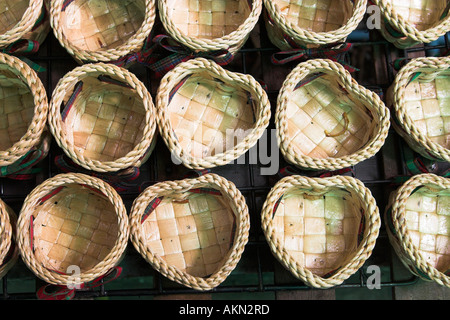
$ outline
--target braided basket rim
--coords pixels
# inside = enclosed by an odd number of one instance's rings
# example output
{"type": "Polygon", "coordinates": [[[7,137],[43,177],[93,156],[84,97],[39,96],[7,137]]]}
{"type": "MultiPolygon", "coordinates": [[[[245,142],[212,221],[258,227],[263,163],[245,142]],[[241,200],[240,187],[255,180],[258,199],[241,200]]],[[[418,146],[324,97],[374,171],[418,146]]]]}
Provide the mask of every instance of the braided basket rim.
{"type": "Polygon", "coordinates": [[[39,200],[57,187],[69,184],[77,184],[86,185],[102,192],[115,208],[119,226],[117,239],[115,245],[104,259],[95,266],[89,270],[81,273],[79,278],[80,284],[91,281],[107,272],[119,263],[122,258],[128,243],[129,235],[129,227],[127,211],[121,197],[109,184],[98,178],[78,173],[67,173],[53,176],[34,188],[30,194],[25,198],[24,203],[19,215],[17,230],[18,236],[18,244],[21,257],[31,271],[37,276],[48,283],[56,285],[66,285],[69,281],[74,281],[73,276],[59,273],[51,271],[41,265],[36,259],[30,247],[29,230],[29,224],[31,213],[39,200]]]}
{"type": "Polygon", "coordinates": [[[297,278],[301,280],[311,287],[324,289],[333,287],[341,284],[358,270],[360,269],[365,262],[371,255],[376,242],[381,224],[381,220],[378,207],[376,201],[371,192],[360,180],[349,176],[338,176],[323,178],[313,178],[297,175],[291,175],[283,178],[276,183],[269,193],[264,203],[261,213],[261,223],[264,234],[272,252],[279,261],[297,278]],[[330,188],[338,188],[346,190],[352,190],[361,200],[362,204],[367,205],[364,209],[364,215],[366,224],[363,239],[358,248],[352,255],[352,259],[345,265],[340,267],[337,272],[328,278],[321,277],[314,274],[312,272],[295,261],[286,250],[276,241],[275,232],[272,224],[273,212],[275,204],[286,191],[293,188],[307,188],[315,190],[326,190],[330,188]]]}
{"type": "MultiPolygon", "coordinates": [[[[16,233],[17,217],[16,213],[2,200],[0,198],[0,221],[2,225],[6,223],[3,216],[5,213],[8,220],[7,224],[11,230],[10,231],[11,236],[7,239],[6,248],[4,244],[0,242],[0,247],[2,247],[0,250],[0,279],[14,266],[17,261],[19,256],[19,252],[18,247],[16,244],[17,237],[16,233]],[[7,261],[4,260],[7,258],[8,253],[11,249],[11,246],[15,246],[11,256],[8,257],[7,261]]],[[[0,225],[0,239],[5,229],[2,230],[0,225]]]]}
{"type": "Polygon", "coordinates": [[[250,14],[244,22],[239,27],[239,28],[231,33],[219,38],[211,39],[200,39],[195,37],[191,37],[186,35],[180,31],[169,17],[169,7],[167,4],[167,0],[158,0],[159,16],[161,21],[166,31],[174,40],[196,52],[200,51],[200,52],[221,50],[225,49],[234,52],[238,50],[243,44],[243,40],[247,38],[250,33],[254,28],[259,19],[263,6],[262,0],[252,0],[252,6],[250,14]]]}
{"type": "Polygon", "coordinates": [[[82,62],[84,61],[93,62],[109,62],[117,60],[126,55],[141,50],[145,41],[149,36],[154,26],[156,14],[156,7],[155,0],[145,0],[146,11],[144,21],[138,31],[124,43],[118,47],[105,50],[101,49],[97,50],[84,50],[74,46],[64,34],[60,19],[61,19],[61,10],[64,0],[51,0],[50,13],[50,24],[56,38],[62,46],[76,59],[82,62]]]}
{"type": "Polygon", "coordinates": [[[202,58],[197,58],[179,64],[162,78],[157,92],[156,99],[157,121],[160,134],[171,152],[187,167],[193,169],[201,169],[224,165],[236,159],[256,144],[268,126],[271,117],[270,102],[266,93],[262,87],[251,75],[238,73],[229,71],[223,68],[213,61],[202,58]],[[171,89],[174,87],[186,76],[204,71],[208,72],[226,83],[242,87],[251,93],[254,98],[257,105],[257,120],[251,133],[247,135],[244,139],[233,148],[219,154],[202,158],[198,157],[194,157],[184,151],[180,145],[170,122],[167,112],[168,101],[171,89]]]}
{"type": "Polygon", "coordinates": [[[450,14],[438,24],[434,27],[430,28],[426,30],[420,31],[410,23],[402,16],[397,13],[392,5],[388,1],[384,0],[374,0],[375,4],[381,9],[382,16],[388,21],[388,23],[394,27],[410,39],[416,42],[423,43],[429,43],[436,40],[441,36],[445,34],[450,31],[450,14]]]}
{"type": "Polygon", "coordinates": [[[417,128],[413,121],[404,108],[405,94],[405,90],[411,77],[416,71],[425,72],[438,69],[439,70],[449,69],[450,65],[450,57],[421,57],[412,60],[398,72],[390,89],[391,90],[390,95],[392,107],[399,124],[409,137],[422,148],[437,158],[450,162],[450,150],[432,141],[429,137],[422,134],[417,128]]]}
{"type": "Polygon", "coordinates": [[[159,182],[145,189],[134,201],[130,213],[130,239],[136,249],[146,261],[150,264],[159,272],[168,278],[183,285],[199,291],[211,290],[221,284],[234,269],[241,258],[244,248],[248,241],[250,222],[248,208],[244,197],[234,183],[221,176],[215,174],[209,173],[199,177],[179,180],[159,182]],[[236,218],[236,231],[232,247],[228,253],[228,257],[222,267],[207,278],[193,276],[172,265],[170,265],[157,254],[152,253],[151,249],[145,245],[145,238],[140,223],[143,212],[151,200],[161,195],[183,194],[191,189],[205,187],[213,188],[220,191],[224,197],[225,196],[232,201],[235,206],[232,210],[236,218]]]}
{"type": "Polygon", "coordinates": [[[65,153],[70,158],[77,164],[88,170],[100,172],[113,172],[135,166],[140,166],[146,157],[144,156],[156,138],[156,131],[155,108],[151,95],[143,83],[131,72],[124,68],[111,64],[99,62],[79,66],[65,74],[58,82],[52,94],[49,109],[49,126],[53,136],[60,147],[65,153]],[[114,161],[101,161],[89,159],[81,154],[68,140],[63,128],[60,107],[66,94],[67,87],[74,87],[80,78],[87,77],[91,74],[96,74],[111,75],[120,78],[134,89],[142,100],[146,113],[145,119],[146,123],[144,132],[140,142],[126,155],[114,161]]]}
{"type": "Polygon", "coordinates": [[[341,41],[346,38],[350,33],[356,29],[366,14],[367,0],[358,0],[357,6],[356,6],[350,19],[342,26],[338,29],[328,32],[316,32],[307,30],[299,27],[295,24],[287,20],[285,16],[281,14],[279,9],[274,0],[264,0],[264,5],[268,14],[276,26],[282,29],[283,33],[284,33],[293,39],[293,40],[310,44],[323,45],[330,44],[341,41]]]}
{"type": "Polygon", "coordinates": [[[278,97],[275,118],[275,122],[279,146],[282,153],[287,160],[296,166],[318,170],[336,170],[352,166],[375,155],[382,147],[388,134],[390,126],[390,114],[389,110],[384,103],[376,93],[358,84],[347,70],[339,63],[326,59],[313,59],[299,64],[291,72],[284,81],[278,97]],[[377,134],[362,148],[353,154],[341,157],[331,158],[315,158],[296,153],[291,146],[285,139],[287,130],[286,109],[291,94],[294,90],[296,85],[303,79],[309,75],[318,72],[323,72],[337,76],[342,80],[342,84],[348,92],[354,92],[358,99],[365,102],[365,106],[369,108],[379,119],[380,123],[377,134]]]}
{"type": "MultiPolygon", "coordinates": [[[[450,188],[450,179],[430,173],[416,175],[410,178],[391,194],[390,205],[386,207],[385,216],[389,209],[391,210],[391,221],[396,233],[394,238],[398,240],[403,256],[400,258],[407,258],[408,262],[412,264],[421,271],[427,275],[430,279],[450,288],[450,277],[439,271],[428,262],[422,255],[419,249],[413,244],[407,227],[405,222],[406,212],[405,208],[407,200],[416,189],[422,186],[429,185],[437,186],[446,189],[450,188]]],[[[392,232],[387,225],[386,229],[390,237],[390,241],[393,241],[391,237],[393,237],[392,232]]],[[[385,219],[390,219],[387,215],[385,219]]]]}

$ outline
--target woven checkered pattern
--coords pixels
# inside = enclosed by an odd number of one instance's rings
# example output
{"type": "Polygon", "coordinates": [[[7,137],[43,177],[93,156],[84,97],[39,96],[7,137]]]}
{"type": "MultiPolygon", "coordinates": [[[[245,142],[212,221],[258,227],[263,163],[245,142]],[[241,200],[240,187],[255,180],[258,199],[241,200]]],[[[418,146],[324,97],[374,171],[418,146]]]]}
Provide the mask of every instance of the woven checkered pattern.
{"type": "MultiPolygon", "coordinates": [[[[142,138],[142,134],[146,123],[145,118],[146,112],[142,100],[134,89],[115,84],[102,82],[93,77],[83,79],[83,87],[81,92],[76,98],[65,119],[65,123],[68,137],[73,140],[75,148],[87,158],[100,161],[113,161],[122,157],[129,153],[142,138]]],[[[66,102],[72,93],[68,91],[66,102]]]]}
{"type": "Polygon", "coordinates": [[[234,231],[236,227],[231,209],[224,201],[223,197],[205,194],[195,194],[190,196],[185,200],[180,201],[168,198],[163,200],[149,216],[142,225],[148,247],[153,253],[157,254],[169,264],[195,277],[205,277],[211,275],[223,265],[234,239],[234,231]]]}
{"type": "Polygon", "coordinates": [[[449,149],[450,147],[450,92],[448,88],[450,88],[450,78],[446,75],[436,77],[433,81],[415,80],[408,85],[405,90],[405,102],[404,106],[406,113],[414,123],[418,131],[435,143],[449,149]]]}
{"type": "Polygon", "coordinates": [[[207,39],[211,39],[220,38],[238,29],[248,17],[250,13],[250,8],[246,0],[233,0],[229,1],[217,0],[173,0],[168,3],[169,7],[169,17],[180,31],[189,37],[207,39]]]}
{"type": "Polygon", "coordinates": [[[1,1],[0,6],[0,33],[4,33],[14,27],[22,18],[22,17],[29,5],[29,0],[9,0],[5,1],[1,1]]]}
{"type": "Polygon", "coordinates": [[[228,85],[213,79],[209,75],[201,76],[196,75],[190,77],[178,90],[174,95],[168,107],[169,119],[180,144],[184,151],[195,157],[202,158],[221,153],[241,142],[251,131],[254,125],[253,101],[249,100],[249,93],[242,89],[228,85]],[[236,139],[230,141],[230,134],[235,135],[236,139]]]}
{"type": "Polygon", "coordinates": [[[355,153],[368,142],[373,131],[371,128],[373,124],[372,118],[366,113],[366,109],[361,102],[354,101],[343,94],[335,81],[331,80],[325,76],[321,76],[294,91],[289,100],[286,111],[287,127],[287,140],[299,154],[320,159],[345,156],[355,153]]]}
{"type": "Polygon", "coordinates": [[[101,49],[108,49],[117,47],[123,44],[138,31],[141,27],[144,21],[146,9],[144,0],[98,0],[94,1],[90,0],[75,0],[70,3],[61,14],[63,34],[71,41],[72,45],[82,50],[88,50],[95,51],[101,49]]]}
{"type": "Polygon", "coordinates": [[[324,0],[320,1],[298,0],[276,0],[275,2],[279,9],[282,15],[285,15],[287,20],[300,28],[316,32],[326,32],[338,29],[349,20],[352,14],[353,6],[352,2],[349,0],[324,0]]]}
{"type": "Polygon", "coordinates": [[[450,267],[450,194],[447,189],[438,193],[431,193],[428,188],[421,188],[411,195],[406,202],[406,215],[405,213],[406,225],[411,241],[421,253],[424,259],[433,267],[442,272],[446,272],[450,267]]]}
{"type": "Polygon", "coordinates": [[[394,7],[396,12],[406,20],[413,26],[419,30],[423,31],[433,27],[442,19],[444,12],[447,6],[447,0],[435,0],[431,1],[427,0],[407,0],[401,1],[387,0],[385,1],[394,7]]]}
{"type": "Polygon", "coordinates": [[[26,133],[34,116],[34,107],[35,109],[33,94],[29,88],[18,75],[5,65],[1,65],[0,68],[0,150],[6,150],[11,147],[21,139],[26,133]]]}
{"type": "Polygon", "coordinates": [[[34,212],[33,234],[35,255],[45,268],[67,274],[67,268],[72,265],[79,266],[82,272],[89,270],[102,261],[111,251],[118,237],[118,222],[113,205],[107,198],[94,191],[76,184],[65,185],[61,191],[37,207],[34,212]]]}
{"type": "Polygon", "coordinates": [[[323,276],[345,264],[347,259],[356,249],[358,232],[360,221],[359,209],[356,202],[349,199],[350,194],[342,191],[331,192],[318,196],[312,196],[294,191],[285,195],[277,207],[273,221],[275,235],[295,261],[309,270],[315,275],[323,276]]]}

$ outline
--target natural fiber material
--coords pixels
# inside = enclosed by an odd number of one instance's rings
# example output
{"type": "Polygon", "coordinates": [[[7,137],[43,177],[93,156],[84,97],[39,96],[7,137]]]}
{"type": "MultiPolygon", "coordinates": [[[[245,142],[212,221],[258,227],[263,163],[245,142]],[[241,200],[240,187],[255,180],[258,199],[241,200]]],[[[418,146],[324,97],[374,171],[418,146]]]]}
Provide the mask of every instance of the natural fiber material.
{"type": "Polygon", "coordinates": [[[274,0],[265,0],[264,5],[267,11],[265,17],[267,33],[272,43],[282,50],[290,49],[296,47],[314,47],[332,44],[340,42],[344,42],[349,34],[356,29],[358,25],[362,20],[366,11],[367,0],[334,0],[308,1],[274,0]]]}
{"type": "Polygon", "coordinates": [[[13,267],[16,262],[18,258],[18,249],[16,244],[17,238],[16,229],[17,217],[14,211],[6,204],[0,199],[0,279],[13,267]]]}
{"type": "Polygon", "coordinates": [[[234,55],[244,44],[258,21],[262,8],[262,0],[254,0],[250,1],[242,0],[160,0],[158,4],[160,14],[160,18],[168,35],[180,44],[190,49],[195,52],[206,52],[222,50],[227,50],[234,55]]]}
{"type": "Polygon", "coordinates": [[[49,123],[51,131],[58,144],[73,161],[86,169],[98,172],[112,172],[132,167],[138,167],[147,160],[154,146],[153,142],[156,129],[156,123],[154,117],[155,111],[151,96],[145,86],[137,77],[127,70],[111,64],[98,63],[80,66],[65,75],[58,83],[54,91],[50,105],[49,123]]]}
{"type": "Polygon", "coordinates": [[[279,94],[275,119],[279,146],[286,160],[298,167],[316,170],[336,170],[354,165],[375,155],[383,145],[389,130],[390,123],[389,118],[391,114],[377,94],[359,85],[342,65],[327,59],[315,59],[300,64],[289,74],[282,87],[279,94]]]}
{"type": "Polygon", "coordinates": [[[270,103],[266,93],[261,86],[252,76],[228,71],[222,68],[212,61],[201,58],[196,58],[180,64],[163,78],[157,93],[156,101],[158,126],[162,137],[170,150],[185,166],[196,169],[209,168],[226,164],[236,159],[253,146],[262,135],[269,124],[270,116],[270,103]]]}
{"type": "Polygon", "coordinates": [[[134,202],[130,214],[131,240],[137,251],[159,272],[171,280],[196,290],[210,290],[221,284],[232,271],[239,261],[248,240],[249,224],[248,208],[245,199],[233,183],[215,174],[207,174],[198,178],[161,182],[147,188],[134,202]]]}
{"type": "Polygon", "coordinates": [[[0,54],[0,163],[0,167],[11,165],[41,143],[43,133],[46,127],[48,111],[48,103],[45,89],[41,81],[35,72],[26,63],[15,57],[5,54],[0,54]]]}
{"type": "Polygon", "coordinates": [[[49,4],[49,0],[9,0],[1,2],[0,6],[0,48],[5,48],[17,41],[23,39],[31,40],[40,43],[44,41],[48,34],[50,27],[47,10],[49,4]]]}
{"type": "Polygon", "coordinates": [[[391,194],[390,201],[387,207],[385,219],[389,238],[397,254],[406,267],[413,273],[424,280],[437,282],[439,284],[450,288],[450,179],[432,174],[421,174],[411,178],[397,190],[391,194]]]}
{"type": "Polygon", "coordinates": [[[112,187],[100,179],[81,174],[60,174],[45,181],[34,189],[26,198],[19,216],[18,225],[18,242],[21,256],[28,267],[41,279],[51,284],[60,285],[74,285],[88,282],[104,274],[119,263],[127,245],[129,234],[129,227],[126,209],[120,197],[112,187]],[[79,275],[72,274],[76,267],[80,271],[79,275]]]}
{"type": "Polygon", "coordinates": [[[450,126],[450,107],[448,102],[450,97],[450,57],[439,58],[430,57],[414,59],[401,69],[388,91],[387,100],[387,105],[391,108],[394,115],[393,127],[405,140],[411,148],[423,156],[433,160],[450,161],[450,126]]]}
{"type": "Polygon", "coordinates": [[[104,62],[115,61],[127,55],[141,50],[153,27],[156,13],[155,0],[138,0],[134,1],[128,0],[51,0],[51,24],[56,37],[64,48],[79,62],[104,62]]]}
{"type": "Polygon", "coordinates": [[[448,1],[444,0],[429,0],[407,1],[385,0],[375,0],[375,2],[381,10],[381,13],[383,17],[380,31],[385,38],[399,48],[407,48],[422,43],[429,43],[436,40],[450,31],[450,21],[448,1]]]}
{"type": "Polygon", "coordinates": [[[268,195],[262,210],[262,227],[271,250],[278,260],[296,277],[311,287],[324,289],[333,287],[341,284],[358,270],[370,256],[378,236],[381,222],[378,208],[370,190],[365,187],[362,182],[354,178],[346,176],[336,176],[328,178],[311,178],[295,175],[283,178],[272,189],[268,195]]]}

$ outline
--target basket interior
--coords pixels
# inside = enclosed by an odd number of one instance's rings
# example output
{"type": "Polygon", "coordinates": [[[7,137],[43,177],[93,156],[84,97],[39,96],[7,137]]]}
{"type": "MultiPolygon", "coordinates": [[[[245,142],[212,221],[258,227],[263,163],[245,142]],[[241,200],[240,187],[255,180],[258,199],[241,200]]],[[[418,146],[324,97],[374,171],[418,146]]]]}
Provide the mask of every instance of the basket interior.
{"type": "Polygon", "coordinates": [[[81,50],[97,51],[98,50],[106,50],[117,47],[127,42],[141,27],[145,19],[146,9],[145,4],[145,0],[75,0],[69,3],[66,8],[62,10],[60,22],[64,36],[68,39],[73,46],[81,50]]]}
{"type": "Polygon", "coordinates": [[[210,39],[220,38],[237,30],[245,21],[249,17],[251,10],[248,0],[167,0],[168,12],[168,17],[175,25],[180,32],[185,35],[193,38],[210,39]]]}
{"type": "Polygon", "coordinates": [[[351,0],[275,0],[275,4],[288,21],[302,29],[315,32],[327,32],[336,30],[343,26],[349,20],[353,13],[353,5],[351,0]]]}
{"type": "Polygon", "coordinates": [[[431,265],[441,272],[446,272],[450,267],[450,191],[443,189],[438,189],[434,186],[430,187],[422,186],[411,195],[406,202],[406,211],[405,218],[407,231],[413,244],[421,253],[424,259],[431,265]]]}
{"type": "Polygon", "coordinates": [[[65,185],[52,191],[41,204],[37,204],[32,214],[34,218],[33,229],[34,253],[35,257],[45,268],[59,272],[66,273],[69,266],[78,266],[82,273],[91,269],[104,259],[110,253],[118,238],[119,225],[115,209],[112,203],[104,195],[85,186],[73,183],[65,185]]]}
{"type": "Polygon", "coordinates": [[[190,76],[173,95],[167,109],[169,120],[183,150],[194,157],[201,158],[222,153],[240,143],[253,129],[256,122],[254,108],[255,103],[248,92],[241,88],[227,84],[214,78],[205,72],[190,76]]]}
{"type": "Polygon", "coordinates": [[[310,194],[306,191],[296,188],[292,188],[284,194],[275,211],[272,224],[274,229],[274,235],[276,239],[299,265],[316,275],[322,277],[343,266],[357,249],[359,229],[361,224],[360,201],[351,193],[342,189],[332,188],[322,194],[310,194]]]}
{"type": "Polygon", "coordinates": [[[435,143],[440,145],[445,148],[450,149],[450,73],[444,72],[431,81],[426,79],[417,78],[406,87],[404,96],[405,102],[404,104],[405,112],[410,118],[419,132],[435,143]]]}
{"type": "Polygon", "coordinates": [[[29,5],[30,1],[28,0],[6,0],[0,2],[0,34],[5,33],[13,28],[16,24],[20,22],[23,16],[29,5]]]}
{"type": "Polygon", "coordinates": [[[27,132],[32,120],[34,116],[34,109],[35,107],[33,94],[28,86],[17,73],[19,72],[4,64],[3,63],[0,67],[0,150],[6,150],[11,147],[22,138],[23,135],[27,132]]]}
{"type": "Polygon", "coordinates": [[[424,31],[433,27],[440,21],[443,19],[443,14],[448,13],[447,0],[416,0],[412,1],[408,0],[407,1],[401,0],[386,0],[386,2],[390,3],[394,9],[396,13],[403,17],[403,18],[420,31],[424,31]]]}
{"type": "Polygon", "coordinates": [[[290,144],[298,154],[315,158],[329,158],[350,155],[358,151],[369,142],[377,122],[361,101],[341,89],[337,81],[328,75],[321,75],[295,90],[289,98],[286,108],[287,131],[286,136],[286,143],[290,144]]]}
{"type": "Polygon", "coordinates": [[[111,78],[85,76],[72,90],[68,90],[65,99],[63,114],[64,128],[67,138],[78,152],[91,160],[106,161],[113,161],[127,155],[142,139],[146,123],[145,119],[146,113],[143,101],[136,91],[124,83],[118,82],[111,78]],[[77,88],[82,82],[82,87],[77,95],[77,88]],[[72,105],[67,101],[73,101],[72,105]]]}
{"type": "Polygon", "coordinates": [[[234,234],[236,226],[234,213],[223,197],[209,194],[197,194],[193,193],[183,200],[178,200],[164,196],[161,202],[150,214],[142,224],[142,228],[147,246],[153,254],[157,254],[169,264],[195,277],[207,277],[223,266],[234,240],[234,234]]]}

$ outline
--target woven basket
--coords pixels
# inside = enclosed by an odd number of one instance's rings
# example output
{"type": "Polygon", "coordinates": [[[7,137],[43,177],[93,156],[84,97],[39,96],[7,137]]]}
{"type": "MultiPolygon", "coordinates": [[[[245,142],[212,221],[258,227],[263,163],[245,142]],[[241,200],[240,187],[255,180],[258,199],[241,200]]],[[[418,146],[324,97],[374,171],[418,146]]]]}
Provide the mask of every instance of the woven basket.
{"type": "Polygon", "coordinates": [[[412,149],[423,156],[431,160],[450,161],[450,126],[450,110],[447,103],[450,93],[450,72],[450,57],[439,58],[431,57],[414,59],[401,69],[388,91],[387,98],[387,105],[391,108],[394,115],[392,123],[397,132],[401,135],[412,149]]]}
{"type": "Polygon", "coordinates": [[[450,288],[450,179],[431,174],[420,174],[412,177],[397,190],[392,193],[385,214],[386,229],[391,243],[401,261],[413,274],[427,281],[433,281],[450,288]]]}
{"type": "Polygon", "coordinates": [[[264,5],[266,9],[266,14],[264,15],[267,33],[271,42],[281,50],[285,50],[300,47],[314,47],[344,42],[350,33],[356,29],[363,18],[366,11],[367,0],[337,0],[315,1],[265,0],[264,5]]]}
{"type": "Polygon", "coordinates": [[[436,40],[450,31],[450,17],[448,14],[448,0],[429,0],[407,1],[399,1],[395,2],[391,0],[375,0],[375,2],[381,10],[381,13],[383,17],[380,31],[385,38],[397,47],[402,49],[411,47],[421,43],[429,43],[436,40]]]}
{"type": "Polygon", "coordinates": [[[262,10],[262,0],[232,0],[224,1],[216,0],[212,1],[208,0],[158,0],[159,15],[162,23],[168,35],[180,44],[190,49],[195,52],[208,52],[226,50],[233,55],[242,47],[247,40],[251,32],[257,23],[262,10]]]}
{"type": "Polygon", "coordinates": [[[228,71],[222,68],[212,61],[201,58],[196,58],[180,64],[162,79],[156,97],[157,116],[158,126],[162,137],[173,155],[187,167],[196,169],[209,168],[226,164],[238,158],[254,145],[263,134],[269,123],[271,113],[269,100],[266,93],[258,82],[252,76],[228,71]]]}
{"type": "Polygon", "coordinates": [[[131,240],[137,251],[159,272],[171,280],[196,290],[210,290],[221,284],[237,265],[248,240],[249,222],[248,208],[245,199],[233,183],[215,174],[207,174],[197,178],[172,181],[161,182],[147,188],[134,202],[130,214],[131,240]]]}
{"type": "Polygon", "coordinates": [[[50,27],[48,16],[48,11],[49,0],[8,0],[2,2],[0,5],[0,48],[4,49],[15,43],[19,40],[28,40],[35,41],[40,44],[44,41],[48,34],[50,27]]]}
{"type": "Polygon", "coordinates": [[[280,262],[296,277],[311,287],[325,289],[340,285],[360,268],[370,256],[378,236],[381,222],[378,208],[370,190],[365,187],[362,182],[354,178],[346,176],[336,176],[328,178],[310,178],[302,176],[295,175],[284,178],[277,183],[268,195],[262,210],[262,225],[266,238],[273,253],[280,262]]]}
{"type": "Polygon", "coordinates": [[[289,74],[282,87],[278,99],[275,120],[279,145],[282,153],[287,161],[300,168],[316,170],[336,170],[352,166],[375,155],[383,145],[390,127],[390,113],[377,94],[359,85],[342,65],[326,59],[315,59],[300,64],[289,74]]]}
{"type": "Polygon", "coordinates": [[[17,217],[14,211],[0,199],[0,279],[7,274],[8,271],[14,266],[18,259],[19,253],[18,248],[16,244],[16,227],[17,217]]]}
{"type": "Polygon", "coordinates": [[[113,172],[132,167],[138,167],[147,160],[154,146],[156,127],[156,122],[154,118],[155,111],[151,96],[145,86],[137,77],[127,70],[111,64],[97,63],[80,66],[65,75],[58,83],[53,93],[50,104],[49,121],[49,127],[58,144],[72,161],[86,169],[98,172],[113,172]]]}
{"type": "Polygon", "coordinates": [[[129,227],[126,209],[118,193],[109,185],[100,179],[82,174],[59,174],[45,181],[34,189],[25,200],[19,216],[18,225],[18,243],[21,256],[28,267],[41,279],[51,284],[58,285],[74,285],[89,282],[106,273],[120,262],[126,248],[129,236],[129,227]],[[67,271],[78,267],[80,272],[76,276],[67,271]]]}
{"type": "Polygon", "coordinates": [[[91,62],[107,62],[119,60],[126,56],[142,50],[146,40],[149,36],[154,24],[156,13],[155,0],[55,0],[51,0],[51,23],[55,36],[63,47],[80,63],[91,62]]]}
{"type": "Polygon", "coordinates": [[[35,72],[26,63],[15,57],[5,54],[0,53],[0,111],[0,167],[6,167],[14,164],[32,150],[39,147],[42,141],[46,127],[48,111],[48,104],[46,91],[41,81],[35,72]]]}

